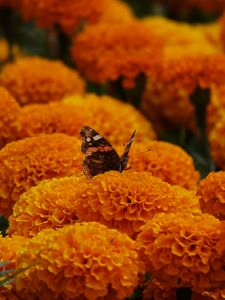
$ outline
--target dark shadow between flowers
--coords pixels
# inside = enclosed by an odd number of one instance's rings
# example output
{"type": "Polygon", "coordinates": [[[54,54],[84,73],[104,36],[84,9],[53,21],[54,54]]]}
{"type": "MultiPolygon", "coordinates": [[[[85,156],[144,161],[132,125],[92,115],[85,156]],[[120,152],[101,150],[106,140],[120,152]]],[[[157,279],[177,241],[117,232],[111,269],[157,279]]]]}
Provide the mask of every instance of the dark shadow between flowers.
{"type": "Polygon", "coordinates": [[[0,233],[2,236],[6,236],[6,231],[9,225],[8,221],[5,217],[0,215],[0,233]]]}

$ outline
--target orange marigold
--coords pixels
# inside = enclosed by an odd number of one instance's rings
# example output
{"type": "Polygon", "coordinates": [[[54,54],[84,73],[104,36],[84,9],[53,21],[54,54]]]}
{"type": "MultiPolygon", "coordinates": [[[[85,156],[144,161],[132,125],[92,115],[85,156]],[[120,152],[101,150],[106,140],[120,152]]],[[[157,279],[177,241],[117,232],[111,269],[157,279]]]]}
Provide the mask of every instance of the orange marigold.
{"type": "Polygon", "coordinates": [[[165,46],[163,50],[165,55],[169,57],[177,57],[177,54],[184,56],[188,54],[188,52],[190,56],[190,50],[193,46],[200,53],[214,53],[221,52],[222,48],[221,50],[219,39],[219,23],[205,24],[194,25],[183,22],[174,21],[161,16],[151,16],[143,19],[144,24],[148,26],[153,32],[157,36],[161,39],[165,41],[165,46]],[[172,53],[172,50],[178,50],[174,53],[172,53]],[[204,45],[204,47],[201,46],[204,45]]]}
{"type": "Polygon", "coordinates": [[[214,126],[209,132],[208,137],[211,148],[211,155],[213,159],[217,166],[224,170],[225,170],[225,142],[224,138],[225,132],[225,115],[223,116],[221,116],[218,120],[214,125],[214,126]]]}
{"type": "Polygon", "coordinates": [[[58,24],[65,33],[70,35],[73,34],[82,21],[95,22],[100,18],[107,4],[107,0],[91,0],[93,1],[85,0],[64,0],[62,5],[62,2],[57,0],[21,0],[21,10],[25,20],[35,19],[37,25],[46,28],[50,28],[58,24]]]}
{"type": "Polygon", "coordinates": [[[173,213],[169,214],[161,213],[155,216],[141,228],[142,230],[137,239],[140,248],[140,252],[144,257],[146,264],[146,269],[161,283],[169,288],[186,287],[190,287],[197,291],[202,291],[206,288],[216,287],[221,284],[224,284],[225,278],[220,278],[217,274],[218,269],[222,271],[222,263],[215,265],[214,257],[215,253],[215,232],[220,221],[211,215],[205,214],[196,214],[185,212],[175,214],[173,213]]]}
{"type": "Polygon", "coordinates": [[[192,157],[185,152],[181,147],[166,142],[160,141],[151,141],[146,144],[139,144],[134,145],[131,149],[130,160],[129,160],[131,168],[137,171],[147,171],[152,173],[152,175],[159,177],[163,180],[173,185],[178,185],[184,187],[188,189],[195,189],[199,178],[199,172],[195,170],[193,161],[192,157]],[[150,151],[144,151],[148,149],[150,151]]]}
{"type": "Polygon", "coordinates": [[[150,29],[142,23],[133,21],[131,22],[120,24],[111,24],[110,26],[106,23],[86,27],[75,39],[71,49],[72,56],[76,64],[85,76],[86,78],[95,82],[103,83],[107,81],[119,79],[122,76],[124,80],[123,83],[125,87],[134,87],[134,79],[141,73],[151,72],[154,68],[161,56],[161,50],[163,43],[158,37],[157,39],[150,29]]]}
{"type": "Polygon", "coordinates": [[[30,103],[56,101],[60,100],[65,96],[71,95],[75,93],[81,94],[84,93],[84,81],[81,79],[76,71],[69,68],[59,61],[53,61],[37,57],[29,57],[27,58],[22,58],[12,63],[6,64],[2,69],[0,76],[0,84],[8,89],[17,100],[23,105],[30,103]]]}
{"type": "Polygon", "coordinates": [[[21,249],[17,261],[19,267],[25,267],[38,260],[38,264],[18,276],[16,284],[18,291],[27,290],[32,293],[40,295],[42,300],[47,300],[55,298],[60,299],[118,299],[124,299],[132,293],[138,284],[139,275],[143,273],[143,265],[138,256],[135,242],[126,235],[114,229],[110,229],[103,225],[96,222],[78,223],[72,225],[68,225],[56,231],[51,229],[42,231],[21,249]]]}
{"type": "Polygon", "coordinates": [[[12,207],[20,195],[31,187],[35,185],[42,180],[57,177],[62,177],[77,174],[81,174],[82,170],[81,166],[82,162],[82,155],[80,151],[80,139],[61,134],[53,134],[51,135],[41,135],[34,137],[24,139],[16,142],[12,142],[6,145],[0,152],[0,213],[8,217],[12,211],[12,207]]]}
{"type": "Polygon", "coordinates": [[[195,129],[195,109],[190,98],[196,89],[198,87],[203,89],[208,88],[213,84],[223,84],[225,80],[225,59],[224,55],[217,54],[195,53],[195,51],[181,56],[180,55],[176,56],[176,52],[172,51],[173,55],[170,55],[164,58],[164,62],[160,65],[159,64],[158,72],[150,74],[150,80],[147,85],[141,103],[141,109],[143,113],[157,122],[159,127],[163,127],[163,128],[169,124],[173,126],[183,125],[191,129],[195,129]]]}
{"type": "Polygon", "coordinates": [[[39,185],[30,189],[25,193],[21,195],[13,209],[13,213],[10,218],[9,233],[31,237],[44,228],[55,228],[76,222],[87,221],[97,221],[111,228],[115,228],[133,237],[140,231],[140,226],[142,225],[158,212],[176,212],[183,210],[199,211],[199,202],[194,193],[178,186],[172,186],[158,178],[153,176],[146,172],[133,172],[125,171],[122,173],[112,171],[95,176],[91,181],[84,177],[79,177],[73,176],[65,178],[56,179],[40,183],[39,185]]]}
{"type": "Polygon", "coordinates": [[[204,179],[200,181],[197,191],[197,193],[199,197],[201,208],[202,211],[213,215],[221,220],[225,220],[225,187],[224,189],[225,183],[225,174],[224,170],[219,172],[213,172],[209,173],[207,177],[204,179]]]}
{"type": "Polygon", "coordinates": [[[135,18],[135,17],[130,6],[126,3],[121,1],[122,0],[108,0],[107,3],[107,5],[102,13],[102,14],[98,22],[109,23],[109,24],[114,23],[121,23],[133,21],[135,18]]]}
{"type": "Polygon", "coordinates": [[[200,294],[194,294],[192,298],[192,300],[224,300],[225,298],[225,289],[218,289],[220,290],[206,291],[205,291],[200,294]]]}
{"type": "Polygon", "coordinates": [[[151,279],[150,279],[145,286],[142,295],[142,299],[145,300],[172,300],[176,299],[176,289],[173,288],[173,289],[164,288],[157,280],[151,279]]]}
{"type": "MultiPolygon", "coordinates": [[[[3,237],[0,234],[0,262],[5,261],[11,262],[4,268],[5,270],[12,269],[16,269],[16,263],[17,253],[19,249],[23,246],[27,239],[25,237],[19,236],[7,237],[9,236],[3,237]]],[[[3,300],[17,300],[21,299],[22,300],[16,292],[15,289],[14,285],[10,283],[10,284],[5,285],[4,287],[0,287],[0,299],[3,300]]],[[[1,267],[1,271],[3,270],[1,267]]]]}
{"type": "Polygon", "coordinates": [[[16,130],[16,120],[20,112],[20,107],[16,100],[11,96],[5,88],[0,87],[0,148],[6,144],[6,143],[11,141],[15,139],[17,135],[16,130]]]}
{"type": "Polygon", "coordinates": [[[108,96],[99,96],[92,94],[81,97],[77,95],[66,98],[62,103],[39,104],[26,106],[22,109],[20,114],[17,119],[17,128],[18,138],[22,138],[35,135],[42,133],[51,134],[49,133],[59,132],[74,136],[79,136],[80,129],[85,124],[86,124],[92,127],[100,133],[114,145],[116,144],[121,145],[127,142],[130,137],[132,130],[136,129],[137,133],[135,137],[135,142],[148,141],[155,138],[155,133],[150,122],[143,117],[140,112],[131,105],[122,102],[108,96]]]}

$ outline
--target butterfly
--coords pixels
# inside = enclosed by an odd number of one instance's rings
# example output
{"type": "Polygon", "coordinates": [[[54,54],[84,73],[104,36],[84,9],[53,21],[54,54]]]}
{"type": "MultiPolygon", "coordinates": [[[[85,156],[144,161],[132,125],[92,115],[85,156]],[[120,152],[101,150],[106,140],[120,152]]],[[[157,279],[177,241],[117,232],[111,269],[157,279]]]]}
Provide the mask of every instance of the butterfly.
{"type": "Polygon", "coordinates": [[[116,170],[114,171],[122,172],[126,168],[128,161],[129,157],[128,155],[133,141],[135,136],[136,130],[132,133],[131,137],[126,145],[123,153],[120,157],[111,144],[102,136],[89,126],[85,126],[81,128],[80,134],[82,138],[81,152],[86,155],[83,161],[83,171],[86,177],[90,179],[98,174],[101,174],[111,170],[116,170]]]}

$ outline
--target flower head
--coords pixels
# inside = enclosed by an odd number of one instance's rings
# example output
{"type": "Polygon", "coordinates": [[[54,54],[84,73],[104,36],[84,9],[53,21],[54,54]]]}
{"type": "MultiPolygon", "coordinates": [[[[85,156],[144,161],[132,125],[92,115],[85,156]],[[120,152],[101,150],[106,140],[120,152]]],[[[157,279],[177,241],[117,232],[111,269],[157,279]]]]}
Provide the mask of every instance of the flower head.
{"type": "Polygon", "coordinates": [[[112,171],[95,176],[91,181],[84,177],[78,177],[74,176],[45,181],[30,189],[25,193],[21,195],[13,209],[13,213],[10,219],[9,233],[31,237],[44,228],[56,228],[76,222],[89,221],[97,221],[106,225],[110,228],[116,228],[134,238],[140,230],[140,226],[145,223],[155,215],[160,212],[177,212],[181,210],[188,210],[198,212],[199,208],[198,198],[191,192],[177,186],[172,186],[158,178],[153,176],[146,172],[133,172],[125,171],[122,173],[112,171]]]}
{"type": "Polygon", "coordinates": [[[169,289],[171,288],[165,288],[156,280],[152,279],[148,281],[144,288],[142,295],[142,299],[145,300],[172,300],[176,299],[176,290],[175,288],[169,289]]]}
{"type": "Polygon", "coordinates": [[[126,235],[114,229],[110,229],[103,225],[96,222],[91,222],[87,223],[77,223],[73,225],[68,225],[56,231],[51,229],[42,231],[21,249],[17,261],[19,267],[24,267],[30,264],[35,260],[39,263],[20,275],[17,280],[17,290],[28,290],[36,294],[41,295],[43,300],[56,298],[65,299],[102,299],[107,296],[111,296],[111,299],[124,299],[131,295],[138,283],[138,277],[143,271],[143,265],[138,256],[135,242],[126,235]]]}
{"type": "Polygon", "coordinates": [[[119,23],[130,22],[134,20],[136,18],[135,17],[130,6],[126,3],[119,0],[108,0],[107,3],[107,4],[102,13],[101,17],[100,17],[98,22],[101,23],[108,23],[109,25],[113,23],[119,23]]]}
{"type": "Polygon", "coordinates": [[[146,171],[151,172],[152,175],[159,177],[163,180],[173,185],[179,185],[188,189],[195,189],[196,186],[199,179],[199,172],[195,170],[193,161],[192,157],[185,152],[181,147],[166,142],[160,141],[151,141],[146,144],[135,145],[131,150],[130,158],[129,163],[132,169],[139,171],[146,171]]]}
{"type": "Polygon", "coordinates": [[[224,170],[219,172],[212,172],[208,174],[208,176],[204,179],[200,181],[197,192],[200,201],[201,209],[203,212],[211,214],[220,219],[223,220],[225,219],[225,193],[224,189],[225,183],[225,174],[224,170]]]}
{"type": "Polygon", "coordinates": [[[60,100],[64,97],[75,93],[82,94],[84,91],[84,82],[74,70],[70,69],[59,61],[52,61],[37,57],[29,57],[27,58],[22,58],[12,63],[7,64],[4,66],[0,75],[0,84],[8,89],[18,102],[24,105],[30,103],[56,101],[60,100]]]}
{"type": "Polygon", "coordinates": [[[61,134],[53,134],[51,135],[41,135],[25,139],[7,144],[0,152],[0,213],[6,216],[10,215],[13,205],[21,194],[42,180],[57,177],[62,177],[77,174],[81,174],[82,170],[81,166],[82,162],[82,156],[80,152],[80,139],[61,134]]]}
{"type": "Polygon", "coordinates": [[[73,136],[79,136],[80,129],[86,124],[92,127],[102,135],[114,145],[122,145],[128,141],[132,130],[136,129],[137,133],[134,141],[148,141],[155,138],[155,134],[150,122],[146,120],[144,116],[130,104],[126,104],[116,99],[106,96],[99,96],[92,94],[88,94],[83,96],[76,95],[68,97],[63,102],[31,105],[23,107],[17,119],[17,126],[18,138],[22,138],[39,134],[40,133],[45,133],[47,134],[61,132],[73,136]]]}
{"type": "Polygon", "coordinates": [[[25,20],[33,19],[36,21],[37,25],[46,28],[50,28],[56,25],[60,26],[61,30],[70,35],[73,34],[82,21],[95,22],[99,19],[104,11],[105,6],[107,5],[107,1],[103,0],[91,0],[93,1],[85,0],[64,0],[63,2],[56,0],[21,0],[21,10],[25,20]]]}
{"type": "Polygon", "coordinates": [[[225,130],[225,115],[221,115],[223,114],[221,111],[221,114],[217,121],[214,125],[214,127],[209,130],[208,138],[210,143],[211,155],[213,159],[217,166],[221,168],[223,171],[225,168],[225,144],[224,140],[225,130]]]}
{"type": "MultiPolygon", "coordinates": [[[[10,262],[4,267],[4,270],[11,270],[16,269],[16,263],[17,253],[26,241],[27,240],[25,237],[19,236],[8,237],[8,236],[4,237],[0,236],[0,262],[6,261],[10,262]]],[[[0,299],[3,300],[17,300],[21,299],[22,300],[16,292],[14,287],[13,284],[9,283],[3,287],[0,287],[0,299]]]]}
{"type": "Polygon", "coordinates": [[[102,23],[93,26],[89,26],[75,38],[71,51],[74,61],[86,78],[95,82],[103,83],[109,81],[114,81],[122,77],[124,78],[124,86],[129,87],[133,87],[135,77],[142,73],[145,74],[155,68],[156,61],[160,59],[162,45],[162,41],[154,36],[151,30],[143,24],[134,21],[121,24],[111,24],[109,27],[108,24],[102,23]]]}
{"type": "Polygon", "coordinates": [[[217,287],[219,284],[224,283],[225,278],[220,278],[217,274],[218,269],[222,271],[222,264],[216,267],[214,259],[215,255],[215,238],[217,227],[221,222],[211,215],[205,214],[194,214],[185,212],[176,214],[172,213],[170,214],[160,213],[155,216],[141,228],[141,232],[136,239],[140,246],[140,252],[145,258],[147,270],[166,287],[170,288],[185,287],[190,287],[197,291],[203,291],[207,288],[217,287]]]}
{"type": "Polygon", "coordinates": [[[223,83],[225,79],[225,60],[224,56],[219,54],[197,53],[195,47],[194,47],[193,51],[184,55],[177,55],[174,49],[171,51],[172,55],[168,55],[164,57],[164,63],[160,64],[157,72],[151,74],[149,83],[147,85],[141,104],[141,109],[143,113],[153,119],[163,128],[168,125],[173,126],[183,125],[193,130],[195,127],[195,109],[190,97],[198,87],[202,89],[209,88],[214,84],[218,85],[223,83]]]}
{"type": "Polygon", "coordinates": [[[16,100],[9,93],[5,88],[1,87],[0,88],[0,148],[6,144],[6,143],[11,141],[15,139],[17,135],[16,126],[16,120],[20,112],[20,107],[16,100]]]}

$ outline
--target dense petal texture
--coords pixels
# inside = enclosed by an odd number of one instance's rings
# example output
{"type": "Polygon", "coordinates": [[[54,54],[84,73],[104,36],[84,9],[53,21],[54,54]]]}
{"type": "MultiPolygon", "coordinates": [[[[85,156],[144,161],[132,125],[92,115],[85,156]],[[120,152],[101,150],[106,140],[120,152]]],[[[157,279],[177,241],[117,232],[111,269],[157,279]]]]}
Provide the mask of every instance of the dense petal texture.
{"type": "Polygon", "coordinates": [[[181,147],[166,142],[160,141],[152,141],[146,144],[136,145],[131,149],[130,164],[131,168],[137,171],[147,171],[167,182],[174,185],[179,185],[188,189],[195,189],[199,178],[199,172],[195,170],[193,161],[192,157],[185,152],[181,147]]]}
{"type": "Polygon", "coordinates": [[[53,299],[85,299],[89,300],[100,299],[124,299],[131,294],[138,284],[138,276],[144,271],[143,264],[138,257],[135,242],[126,235],[96,222],[88,223],[77,223],[73,225],[68,225],[56,231],[51,229],[42,231],[21,249],[17,262],[19,267],[24,267],[38,260],[38,264],[21,274],[17,279],[16,285],[18,290],[27,290],[31,293],[38,294],[42,300],[53,299]]]}
{"type": "Polygon", "coordinates": [[[176,298],[176,289],[174,288],[166,288],[161,285],[160,284],[157,280],[151,279],[150,279],[144,287],[144,289],[142,295],[142,299],[145,300],[175,300],[176,298]]]}
{"type": "MultiPolygon", "coordinates": [[[[17,253],[19,250],[27,240],[25,237],[20,236],[6,237],[2,237],[0,234],[0,262],[5,261],[11,262],[3,269],[1,267],[1,271],[11,269],[16,269],[16,265],[17,253]]],[[[21,299],[15,290],[15,286],[14,288],[13,284],[9,283],[3,287],[0,287],[0,299],[3,300],[16,300],[23,299],[21,296],[21,299]]]]}
{"type": "Polygon", "coordinates": [[[74,61],[86,78],[95,82],[103,83],[109,81],[115,81],[121,77],[125,78],[123,84],[127,87],[133,87],[135,78],[142,73],[151,73],[160,58],[162,43],[160,39],[155,37],[151,30],[146,26],[144,24],[133,21],[128,23],[120,24],[112,24],[108,26],[104,23],[88,27],[75,38],[71,51],[74,61]]]}
{"type": "Polygon", "coordinates": [[[219,172],[213,172],[209,173],[207,177],[204,179],[200,181],[198,188],[197,193],[199,196],[200,201],[201,209],[203,212],[211,214],[220,219],[223,220],[225,219],[225,174],[224,170],[219,172]]]}
{"type": "Polygon", "coordinates": [[[141,254],[145,256],[147,270],[157,278],[161,283],[169,288],[184,287],[190,287],[194,290],[198,290],[203,291],[207,288],[217,287],[223,284],[225,279],[224,275],[223,266],[221,259],[216,262],[215,258],[216,254],[215,246],[216,242],[215,235],[220,221],[211,215],[205,214],[195,214],[182,212],[178,214],[168,214],[162,213],[155,216],[141,228],[142,230],[137,239],[140,247],[141,254]]]}
{"type": "Polygon", "coordinates": [[[50,28],[54,25],[59,25],[62,30],[69,35],[73,34],[82,21],[96,22],[101,16],[107,4],[107,0],[92,0],[91,2],[88,0],[64,0],[63,5],[61,1],[55,0],[21,0],[21,8],[23,15],[25,19],[35,19],[38,25],[46,28],[50,28]]]}
{"type": "Polygon", "coordinates": [[[11,213],[13,205],[22,193],[42,180],[57,177],[62,177],[77,174],[82,174],[82,170],[81,166],[82,162],[82,156],[80,150],[80,139],[61,134],[54,134],[52,135],[40,135],[36,137],[28,138],[7,144],[0,152],[0,213],[7,216],[11,213]]]}
{"type": "Polygon", "coordinates": [[[152,125],[135,107],[130,104],[122,102],[116,99],[106,95],[100,96],[93,94],[87,94],[84,98],[73,96],[65,98],[62,102],[70,105],[74,105],[77,107],[77,111],[81,110],[83,115],[87,115],[89,124],[85,124],[91,126],[100,133],[113,144],[119,145],[127,143],[130,137],[133,130],[136,130],[135,141],[138,142],[148,142],[148,141],[156,138],[156,134],[152,127],[152,125]]]}
{"type": "Polygon", "coordinates": [[[153,176],[147,172],[133,172],[125,171],[122,173],[111,171],[109,172],[95,176],[91,181],[84,177],[79,177],[73,176],[65,178],[51,180],[41,183],[37,186],[30,189],[20,197],[13,209],[13,213],[10,219],[9,233],[27,236],[32,236],[44,228],[55,228],[76,222],[87,221],[96,221],[104,224],[111,228],[116,228],[134,238],[140,230],[140,226],[150,219],[159,212],[178,212],[181,210],[187,210],[195,212],[199,212],[199,204],[198,199],[192,192],[178,186],[172,186],[158,178],[153,176]]]}
{"type": "Polygon", "coordinates": [[[6,144],[6,143],[11,141],[15,139],[17,135],[16,128],[16,121],[18,116],[20,112],[20,107],[16,100],[9,93],[5,88],[0,87],[0,148],[6,144]]]}
{"type": "Polygon", "coordinates": [[[35,135],[42,133],[50,134],[53,133],[64,133],[73,136],[79,136],[80,129],[85,125],[88,125],[92,127],[107,139],[114,145],[116,144],[121,145],[127,143],[133,130],[136,129],[137,133],[135,137],[135,141],[148,141],[155,138],[155,133],[150,122],[136,109],[132,105],[124,103],[114,98],[107,96],[98,96],[94,94],[88,94],[84,96],[75,95],[64,99],[63,104],[62,102],[43,104],[36,104],[23,107],[20,114],[17,119],[17,126],[18,138],[22,138],[35,135]]]}
{"type": "Polygon", "coordinates": [[[53,61],[38,57],[28,57],[26,58],[22,58],[12,63],[7,64],[4,66],[0,75],[0,84],[8,89],[18,102],[24,105],[29,103],[46,102],[61,100],[64,96],[71,95],[75,93],[81,94],[84,93],[84,83],[76,71],[69,68],[59,61],[53,61]]]}

